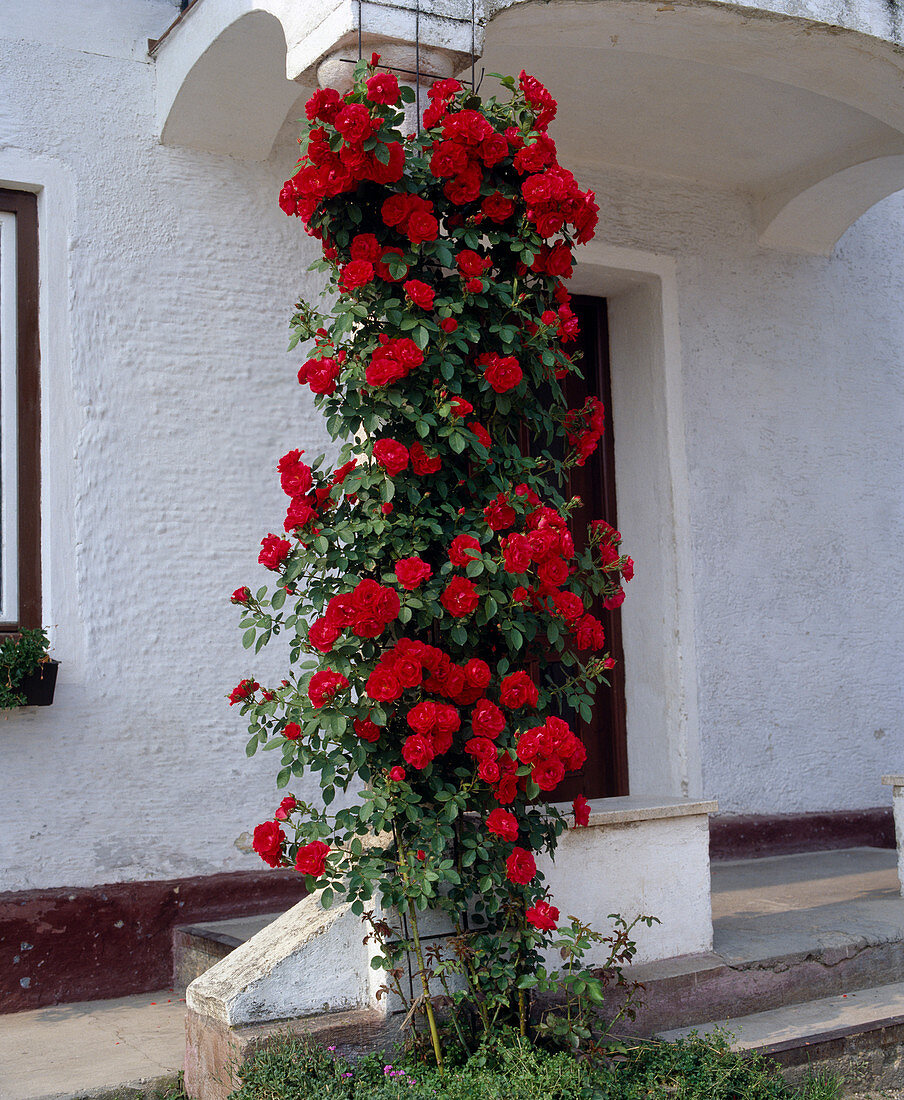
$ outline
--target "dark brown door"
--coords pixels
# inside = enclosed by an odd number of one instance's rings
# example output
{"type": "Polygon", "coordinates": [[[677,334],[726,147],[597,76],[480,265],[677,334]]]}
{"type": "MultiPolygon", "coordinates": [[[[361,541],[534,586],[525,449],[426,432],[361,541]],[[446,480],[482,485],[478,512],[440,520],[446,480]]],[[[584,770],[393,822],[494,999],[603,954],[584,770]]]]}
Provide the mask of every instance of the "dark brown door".
{"type": "MultiPolygon", "coordinates": [[[[569,377],[567,390],[568,408],[581,407],[589,395],[596,395],[606,408],[606,430],[600,445],[584,466],[572,468],[567,496],[580,496],[584,505],[574,513],[574,531],[578,549],[584,548],[589,520],[602,518],[617,528],[614,455],[606,300],[590,297],[576,297],[572,304],[581,326],[580,345],[584,378],[569,377]]],[[[551,801],[571,801],[578,793],[590,798],[628,795],[628,775],[625,714],[624,669],[620,609],[607,611],[598,606],[592,612],[604,623],[607,639],[607,650],[617,663],[610,674],[611,687],[602,686],[596,697],[592,722],[583,722],[576,713],[562,715],[583,740],[587,750],[587,761],[580,772],[569,775],[547,798],[551,801]]]]}

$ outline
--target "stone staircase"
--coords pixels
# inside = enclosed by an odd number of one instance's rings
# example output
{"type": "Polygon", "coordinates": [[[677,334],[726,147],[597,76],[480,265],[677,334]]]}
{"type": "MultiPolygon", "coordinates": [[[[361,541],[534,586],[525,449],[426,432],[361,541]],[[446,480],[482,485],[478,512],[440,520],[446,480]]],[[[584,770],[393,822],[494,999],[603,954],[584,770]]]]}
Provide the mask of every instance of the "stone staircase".
{"type": "MultiPolygon", "coordinates": [[[[634,1022],[620,1025],[630,1035],[678,1037],[694,1028],[702,1033],[720,1026],[736,1036],[736,1046],[767,1052],[788,1068],[820,1060],[849,1075],[878,1075],[889,1084],[904,1084],[898,1051],[904,1040],[904,900],[900,896],[893,849],[860,848],[712,864],[714,951],[640,965],[631,969],[630,976],[644,985],[643,1004],[634,1022]]],[[[239,921],[220,921],[176,930],[174,983],[179,989],[266,924],[275,914],[239,921]]]]}
{"type": "MultiPolygon", "coordinates": [[[[678,1038],[692,1028],[704,1033],[719,1025],[733,1034],[736,1047],[762,1051],[779,1061],[792,1078],[813,1063],[842,1072],[856,1087],[904,1087],[904,900],[900,897],[894,849],[861,848],[718,863],[712,865],[714,951],[636,966],[631,976],[644,983],[644,1005],[629,1032],[678,1038]]],[[[181,1065],[185,1046],[183,986],[279,916],[275,914],[185,926],[175,932],[174,990],[111,1001],[60,1006],[0,1017],[0,1100],[57,1100],[105,1096],[127,1082],[150,1091],[181,1065]]],[[[347,1012],[316,1021],[324,1041],[355,1024],[347,1012]]]]}

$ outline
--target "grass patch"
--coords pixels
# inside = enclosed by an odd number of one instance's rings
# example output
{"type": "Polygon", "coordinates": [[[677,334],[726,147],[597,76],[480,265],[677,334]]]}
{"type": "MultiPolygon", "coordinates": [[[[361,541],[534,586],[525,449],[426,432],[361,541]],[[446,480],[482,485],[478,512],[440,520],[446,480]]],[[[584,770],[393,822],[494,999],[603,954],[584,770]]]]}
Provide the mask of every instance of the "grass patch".
{"type": "Polygon", "coordinates": [[[796,1087],[787,1084],[774,1064],[758,1056],[744,1056],[730,1050],[727,1036],[701,1038],[694,1036],[675,1043],[638,1042],[601,1066],[561,1053],[551,1053],[516,1040],[482,1059],[474,1059],[441,1075],[434,1069],[406,1062],[403,1057],[370,1057],[353,1064],[301,1038],[282,1037],[256,1053],[242,1068],[242,1086],[229,1100],[463,1100],[836,1100],[841,1094],[841,1082],[828,1076],[812,1076],[796,1087]]]}

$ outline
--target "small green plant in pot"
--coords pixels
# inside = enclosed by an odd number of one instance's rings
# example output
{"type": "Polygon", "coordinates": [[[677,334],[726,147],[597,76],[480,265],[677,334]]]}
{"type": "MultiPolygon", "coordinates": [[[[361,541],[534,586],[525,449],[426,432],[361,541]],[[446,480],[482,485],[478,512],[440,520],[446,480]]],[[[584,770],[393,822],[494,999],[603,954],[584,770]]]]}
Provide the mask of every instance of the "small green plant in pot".
{"type": "Polygon", "coordinates": [[[48,654],[49,642],[45,628],[26,628],[0,643],[0,709],[9,709],[29,705],[47,705],[52,701],[58,664],[48,654]]]}

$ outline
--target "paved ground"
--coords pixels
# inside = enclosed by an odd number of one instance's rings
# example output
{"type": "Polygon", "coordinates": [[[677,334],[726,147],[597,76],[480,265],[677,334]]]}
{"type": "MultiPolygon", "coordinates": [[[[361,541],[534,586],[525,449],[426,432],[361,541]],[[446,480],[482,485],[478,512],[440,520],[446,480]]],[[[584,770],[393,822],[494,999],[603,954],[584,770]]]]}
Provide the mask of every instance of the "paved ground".
{"type": "Polygon", "coordinates": [[[177,1074],[181,1070],[184,1054],[184,999],[171,990],[125,998],[55,1006],[0,1017],[0,1100],[68,1100],[82,1093],[93,1093],[123,1085],[139,1086],[149,1081],[177,1074]]]}

